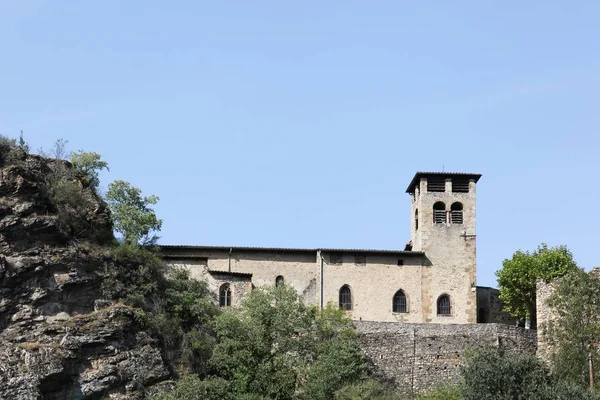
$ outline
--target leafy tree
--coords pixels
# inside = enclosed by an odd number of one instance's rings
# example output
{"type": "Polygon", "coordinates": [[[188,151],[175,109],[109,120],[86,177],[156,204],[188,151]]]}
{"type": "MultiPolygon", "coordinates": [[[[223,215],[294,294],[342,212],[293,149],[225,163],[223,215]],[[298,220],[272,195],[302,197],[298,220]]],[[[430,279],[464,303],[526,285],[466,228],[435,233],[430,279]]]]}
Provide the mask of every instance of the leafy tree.
{"type": "Polygon", "coordinates": [[[99,184],[99,172],[104,169],[109,170],[107,162],[103,161],[100,154],[93,152],[85,152],[81,149],[79,152],[71,154],[70,159],[75,175],[90,187],[97,188],[99,184]]]}
{"type": "Polygon", "coordinates": [[[503,302],[505,310],[516,317],[529,319],[535,327],[536,309],[536,282],[538,278],[547,281],[563,275],[577,267],[572,255],[566,246],[561,246],[550,248],[545,244],[541,244],[534,252],[524,252],[520,250],[514,253],[512,258],[503,261],[503,268],[496,272],[500,289],[500,297],[503,302]]]}
{"type": "Polygon", "coordinates": [[[542,333],[552,349],[551,359],[554,373],[562,380],[568,383],[584,387],[590,384],[589,379],[589,363],[591,358],[592,365],[600,365],[600,357],[597,346],[600,341],[600,278],[595,272],[587,273],[581,269],[575,269],[558,280],[552,294],[548,300],[548,304],[554,315],[542,329],[542,333]]]}
{"type": "Polygon", "coordinates": [[[217,341],[211,361],[214,374],[230,383],[232,392],[236,399],[279,399],[308,398],[316,400],[333,398],[334,393],[344,385],[360,379],[365,371],[362,354],[356,340],[352,324],[341,311],[330,305],[323,312],[314,307],[306,307],[293,289],[285,285],[278,285],[272,288],[252,290],[239,311],[230,310],[217,317],[215,325],[217,341]]]}
{"type": "Polygon", "coordinates": [[[143,197],[139,188],[132,187],[130,183],[122,180],[117,180],[109,185],[108,191],[106,197],[113,216],[115,230],[123,236],[125,242],[136,245],[141,241],[145,244],[155,243],[157,236],[153,232],[159,231],[162,225],[162,220],[158,219],[154,211],[151,206],[156,204],[160,198],[154,195],[143,197]]]}

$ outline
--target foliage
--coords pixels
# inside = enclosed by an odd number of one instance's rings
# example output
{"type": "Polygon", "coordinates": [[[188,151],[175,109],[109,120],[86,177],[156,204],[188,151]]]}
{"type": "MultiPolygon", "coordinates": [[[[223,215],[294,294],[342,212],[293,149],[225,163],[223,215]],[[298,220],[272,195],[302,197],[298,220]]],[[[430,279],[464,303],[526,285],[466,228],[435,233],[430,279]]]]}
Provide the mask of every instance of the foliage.
{"type": "Polygon", "coordinates": [[[404,398],[403,396],[394,393],[392,388],[374,379],[365,379],[354,383],[346,385],[335,392],[334,399],[337,400],[400,400],[404,398]]]}
{"type": "Polygon", "coordinates": [[[230,391],[229,383],[221,378],[212,378],[201,381],[197,375],[191,374],[184,377],[177,382],[174,390],[166,393],[153,396],[151,400],[235,400],[230,391]]]}
{"type": "Polygon", "coordinates": [[[575,269],[558,280],[552,294],[548,300],[548,304],[556,318],[551,319],[542,329],[542,333],[553,350],[551,358],[554,372],[561,380],[570,384],[585,387],[589,385],[588,357],[592,358],[593,365],[600,365],[600,357],[597,346],[600,341],[600,277],[595,273],[587,273],[580,269],[575,269]]]}
{"type": "Polygon", "coordinates": [[[113,216],[115,230],[122,235],[126,243],[134,245],[139,243],[150,244],[155,243],[158,238],[151,232],[159,231],[162,225],[162,220],[158,219],[154,211],[150,206],[158,203],[159,197],[152,195],[147,197],[143,197],[139,188],[132,187],[130,183],[121,180],[117,180],[109,185],[108,191],[106,197],[113,216]]]}
{"type": "Polygon", "coordinates": [[[40,155],[54,161],[50,165],[51,170],[45,177],[46,189],[50,201],[57,209],[59,227],[73,237],[77,239],[90,239],[95,242],[105,244],[113,240],[112,223],[108,216],[96,215],[98,205],[104,204],[94,187],[85,188],[78,174],[74,173],[65,159],[69,154],[66,149],[67,141],[59,138],[55,143],[50,152],[46,153],[40,149],[40,155]]]}
{"type": "Polygon", "coordinates": [[[21,132],[18,143],[16,139],[11,139],[4,136],[0,134],[0,166],[10,165],[23,163],[29,153],[29,145],[25,141],[23,137],[23,133],[21,132]]]}
{"type": "Polygon", "coordinates": [[[461,369],[461,373],[464,380],[463,395],[464,400],[587,400],[598,399],[595,395],[579,388],[569,386],[550,375],[550,371],[542,360],[534,356],[519,354],[505,354],[497,349],[483,349],[471,355],[461,369]]]}
{"type": "Polygon", "coordinates": [[[163,350],[171,364],[176,367],[178,374],[191,372],[204,373],[210,357],[214,340],[210,326],[212,318],[218,313],[218,308],[212,302],[205,282],[190,279],[188,271],[170,268],[164,263],[155,249],[124,243],[113,250],[114,261],[107,266],[102,288],[104,295],[108,298],[122,301],[128,305],[139,308],[138,319],[153,335],[161,339],[163,350]]]}
{"type": "Polygon", "coordinates": [[[79,152],[71,154],[70,160],[73,167],[73,170],[76,176],[89,187],[97,188],[99,184],[99,172],[104,169],[109,170],[107,162],[103,161],[100,154],[93,152],[85,152],[81,149],[79,152]]]}
{"type": "Polygon", "coordinates": [[[512,258],[504,260],[502,269],[496,272],[500,289],[500,297],[503,302],[506,311],[517,317],[531,319],[535,324],[536,308],[536,279],[550,280],[563,275],[577,267],[572,255],[566,246],[561,246],[550,248],[545,244],[541,244],[533,253],[520,251],[514,253],[512,258]]]}
{"type": "Polygon", "coordinates": [[[444,384],[446,385],[441,385],[434,388],[425,393],[418,396],[418,400],[462,400],[464,388],[461,384],[444,384]]]}
{"type": "Polygon", "coordinates": [[[214,374],[228,381],[235,398],[251,399],[256,398],[280,399],[307,398],[318,400],[333,398],[333,394],[345,384],[358,380],[366,371],[351,323],[340,310],[330,305],[323,312],[313,307],[306,307],[293,289],[284,284],[268,289],[256,289],[251,292],[238,312],[232,310],[225,312],[216,318],[215,326],[217,341],[211,362],[214,374]]]}

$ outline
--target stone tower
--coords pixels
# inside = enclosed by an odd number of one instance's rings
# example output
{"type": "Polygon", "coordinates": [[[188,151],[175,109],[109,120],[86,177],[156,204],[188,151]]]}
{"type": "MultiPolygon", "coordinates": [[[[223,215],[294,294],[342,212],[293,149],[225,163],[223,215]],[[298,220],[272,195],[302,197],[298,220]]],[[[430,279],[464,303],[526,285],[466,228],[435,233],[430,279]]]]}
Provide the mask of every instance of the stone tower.
{"type": "Polygon", "coordinates": [[[476,293],[476,183],[482,175],[462,173],[417,172],[406,191],[411,195],[411,232],[412,250],[425,252],[425,257],[422,272],[422,296],[421,300],[423,316],[426,322],[455,323],[475,323],[477,318],[476,293]]]}

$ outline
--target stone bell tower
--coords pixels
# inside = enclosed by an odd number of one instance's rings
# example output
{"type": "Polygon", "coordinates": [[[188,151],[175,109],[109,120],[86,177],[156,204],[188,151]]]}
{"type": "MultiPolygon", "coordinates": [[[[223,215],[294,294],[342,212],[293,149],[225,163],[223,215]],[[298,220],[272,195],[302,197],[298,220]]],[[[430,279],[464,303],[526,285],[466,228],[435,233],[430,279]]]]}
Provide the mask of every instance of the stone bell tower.
{"type": "Polygon", "coordinates": [[[476,294],[475,290],[476,272],[476,185],[481,175],[479,174],[438,172],[417,172],[406,190],[411,196],[411,230],[412,250],[425,252],[425,259],[422,272],[422,311],[427,322],[451,323],[476,323],[476,294]]]}

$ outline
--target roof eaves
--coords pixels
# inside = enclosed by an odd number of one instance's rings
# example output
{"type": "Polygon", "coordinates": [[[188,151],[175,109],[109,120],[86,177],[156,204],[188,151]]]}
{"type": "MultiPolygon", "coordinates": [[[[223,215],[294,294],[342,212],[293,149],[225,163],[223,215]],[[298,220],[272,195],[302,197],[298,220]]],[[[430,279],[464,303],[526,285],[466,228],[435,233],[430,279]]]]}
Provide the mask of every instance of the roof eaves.
{"type": "Polygon", "coordinates": [[[482,175],[478,173],[449,172],[428,172],[418,171],[414,176],[407,188],[405,193],[414,193],[414,188],[420,180],[421,177],[426,176],[438,175],[439,176],[459,176],[468,177],[474,179],[477,184],[482,175]]]}

